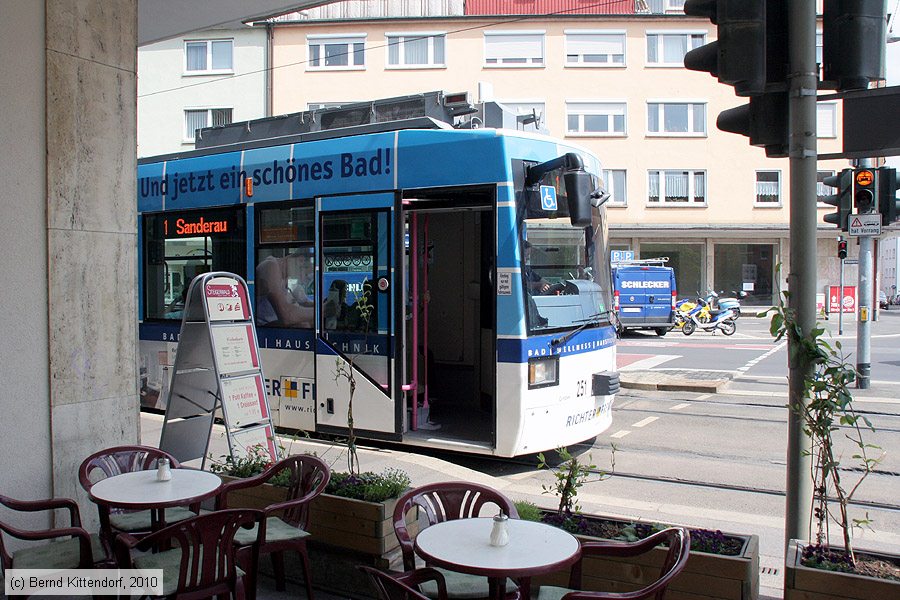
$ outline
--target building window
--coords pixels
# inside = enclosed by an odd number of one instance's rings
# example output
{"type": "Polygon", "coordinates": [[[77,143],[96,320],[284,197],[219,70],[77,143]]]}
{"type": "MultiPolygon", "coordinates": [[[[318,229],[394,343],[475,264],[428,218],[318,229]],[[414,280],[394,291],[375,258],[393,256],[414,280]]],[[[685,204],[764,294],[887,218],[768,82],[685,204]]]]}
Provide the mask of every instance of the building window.
{"type": "Polygon", "coordinates": [[[193,109],[184,111],[185,117],[185,130],[184,141],[190,143],[194,143],[196,139],[196,130],[206,127],[227,125],[232,122],[232,108],[215,108],[213,109],[193,109]]]}
{"type": "Polygon", "coordinates": [[[649,186],[648,203],[653,204],[706,204],[706,171],[674,170],[650,170],[648,174],[649,186]]]}
{"type": "Polygon", "coordinates": [[[686,53],[705,44],[706,34],[702,32],[694,33],[660,33],[647,33],[647,62],[652,65],[684,67],[683,59],[686,53]]]}
{"type": "Polygon", "coordinates": [[[233,40],[215,40],[189,41],[185,42],[185,73],[190,74],[205,74],[228,73],[233,71],[233,40]]]}
{"type": "Polygon", "coordinates": [[[622,206],[627,205],[626,186],[626,170],[610,169],[605,169],[603,172],[603,179],[606,186],[606,191],[611,195],[608,201],[610,205],[622,206]]]}
{"type": "Polygon", "coordinates": [[[652,135],[699,136],[706,134],[706,104],[698,102],[689,103],[683,102],[648,102],[648,133],[652,135]]]}
{"type": "Polygon", "coordinates": [[[781,202],[781,171],[756,171],[756,204],[764,206],[780,206],[781,202]]]}
{"type": "Polygon", "coordinates": [[[445,65],[445,35],[430,33],[405,33],[403,34],[386,34],[388,46],[388,66],[393,67],[440,67],[445,65]]]}
{"type": "Polygon", "coordinates": [[[835,188],[824,185],[824,179],[835,175],[835,171],[817,171],[817,184],[816,188],[817,198],[817,202],[823,206],[829,206],[824,203],[824,198],[827,196],[836,194],[837,190],[835,188]]]}
{"type": "Polygon", "coordinates": [[[485,65],[490,66],[542,66],[544,61],[544,32],[484,32],[485,52],[485,65]]]}
{"type": "Polygon", "coordinates": [[[544,125],[545,103],[542,101],[513,101],[499,100],[498,102],[518,116],[523,117],[531,116],[535,118],[535,128],[539,128],[544,125]]]}
{"type": "Polygon", "coordinates": [[[312,69],[356,69],[363,68],[365,64],[365,35],[344,35],[342,36],[307,36],[309,58],[308,59],[308,67],[312,69]]]}
{"type": "Polygon", "coordinates": [[[583,31],[566,31],[566,66],[625,66],[625,32],[583,31]]]}
{"type": "Polygon", "coordinates": [[[626,134],[626,104],[622,102],[568,102],[566,106],[567,122],[567,133],[571,135],[588,135],[595,136],[599,135],[622,136],[626,134]]]}
{"type": "Polygon", "coordinates": [[[816,105],[817,111],[817,134],[818,138],[836,138],[836,103],[828,102],[821,102],[816,105]]]}

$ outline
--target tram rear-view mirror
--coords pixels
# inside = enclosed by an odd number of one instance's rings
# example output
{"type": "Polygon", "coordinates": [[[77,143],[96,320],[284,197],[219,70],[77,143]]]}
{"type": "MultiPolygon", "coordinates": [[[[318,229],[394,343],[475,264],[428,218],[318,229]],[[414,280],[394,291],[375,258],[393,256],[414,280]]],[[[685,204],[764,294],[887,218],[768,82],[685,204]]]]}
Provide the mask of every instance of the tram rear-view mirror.
{"type": "Polygon", "coordinates": [[[591,225],[591,196],[594,190],[593,179],[588,172],[581,170],[573,170],[564,172],[564,179],[570,220],[573,226],[582,227],[591,225]]]}

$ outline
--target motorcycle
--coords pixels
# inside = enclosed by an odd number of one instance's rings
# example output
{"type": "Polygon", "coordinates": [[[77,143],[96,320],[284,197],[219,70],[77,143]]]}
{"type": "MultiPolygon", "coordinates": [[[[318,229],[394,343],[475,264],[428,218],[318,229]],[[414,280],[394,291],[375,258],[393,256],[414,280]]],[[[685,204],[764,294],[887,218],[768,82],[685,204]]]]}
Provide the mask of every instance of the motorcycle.
{"type": "Polygon", "coordinates": [[[701,323],[707,323],[711,318],[708,304],[701,304],[698,299],[683,299],[677,301],[673,320],[675,329],[681,329],[690,314],[699,304],[701,307],[697,316],[701,323]]]}
{"type": "Polygon", "coordinates": [[[714,291],[710,290],[707,295],[706,300],[710,305],[712,314],[729,309],[733,311],[733,319],[739,318],[741,313],[740,298],[744,298],[748,295],[746,291],[735,292],[738,297],[730,297],[720,298],[718,294],[714,291]]]}
{"type": "Polygon", "coordinates": [[[733,335],[736,331],[735,315],[733,309],[727,309],[721,310],[711,318],[708,322],[704,323],[699,320],[699,316],[703,303],[702,301],[688,316],[685,320],[682,326],[682,332],[686,335],[690,335],[698,329],[715,332],[717,330],[721,330],[724,335],[729,336],[733,335]]]}

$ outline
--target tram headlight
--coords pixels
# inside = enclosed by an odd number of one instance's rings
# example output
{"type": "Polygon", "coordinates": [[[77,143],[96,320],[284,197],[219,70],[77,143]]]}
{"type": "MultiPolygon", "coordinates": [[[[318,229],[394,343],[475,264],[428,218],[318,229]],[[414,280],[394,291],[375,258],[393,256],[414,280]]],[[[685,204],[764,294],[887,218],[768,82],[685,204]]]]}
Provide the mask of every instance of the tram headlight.
{"type": "Polygon", "coordinates": [[[528,380],[529,388],[543,387],[557,385],[559,380],[559,358],[554,356],[552,357],[537,357],[529,359],[528,366],[528,380]]]}

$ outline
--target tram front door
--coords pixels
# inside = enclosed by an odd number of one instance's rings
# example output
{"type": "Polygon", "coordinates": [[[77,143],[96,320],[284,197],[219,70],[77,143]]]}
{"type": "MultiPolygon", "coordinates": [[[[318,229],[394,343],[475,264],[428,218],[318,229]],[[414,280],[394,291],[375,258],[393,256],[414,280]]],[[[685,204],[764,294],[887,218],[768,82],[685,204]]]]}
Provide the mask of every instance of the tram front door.
{"type": "Polygon", "coordinates": [[[396,401],[398,383],[396,375],[395,307],[399,287],[394,280],[394,197],[391,193],[317,198],[318,297],[319,302],[316,332],[316,422],[318,431],[338,434],[347,432],[351,385],[353,389],[353,425],[358,434],[387,439],[399,439],[400,410],[396,401]]]}

